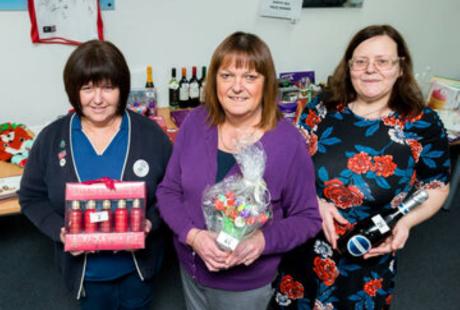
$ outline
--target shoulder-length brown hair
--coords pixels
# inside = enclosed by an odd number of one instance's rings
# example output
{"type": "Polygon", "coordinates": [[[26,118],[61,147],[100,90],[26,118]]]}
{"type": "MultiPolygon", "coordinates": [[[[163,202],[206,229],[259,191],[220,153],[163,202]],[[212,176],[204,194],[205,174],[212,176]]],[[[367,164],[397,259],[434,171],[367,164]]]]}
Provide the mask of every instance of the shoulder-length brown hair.
{"type": "Polygon", "coordinates": [[[235,63],[236,67],[247,67],[256,71],[260,74],[264,76],[263,95],[261,104],[262,108],[262,117],[257,127],[268,130],[274,128],[281,117],[276,101],[278,89],[276,75],[273,60],[269,49],[265,42],[257,36],[253,34],[241,32],[235,32],[226,38],[216,49],[213,54],[206,79],[205,100],[205,105],[208,110],[208,120],[210,124],[216,126],[223,123],[225,119],[225,114],[217,95],[217,75],[220,68],[235,63]]]}
{"type": "Polygon", "coordinates": [[[349,63],[356,48],[364,41],[373,37],[385,35],[389,37],[396,43],[398,56],[400,60],[399,64],[401,69],[402,74],[395,83],[388,104],[391,109],[399,113],[403,116],[409,117],[420,113],[424,105],[422,93],[416,82],[413,73],[413,68],[412,59],[406,43],[402,36],[396,29],[389,25],[371,25],[359,31],[351,40],[347,47],[344,55],[335,70],[330,82],[329,89],[325,97],[325,103],[328,108],[335,108],[342,103],[346,104],[356,100],[357,94],[351,82],[349,63]]]}
{"type": "Polygon", "coordinates": [[[120,96],[116,114],[121,115],[125,110],[130,89],[130,72],[126,61],[121,51],[113,44],[107,41],[90,40],[78,46],[72,53],[66,63],[63,74],[65,89],[71,104],[78,115],[82,116],[82,109],[80,99],[80,88],[90,82],[97,84],[105,82],[110,82],[112,86],[120,88],[120,96]]]}

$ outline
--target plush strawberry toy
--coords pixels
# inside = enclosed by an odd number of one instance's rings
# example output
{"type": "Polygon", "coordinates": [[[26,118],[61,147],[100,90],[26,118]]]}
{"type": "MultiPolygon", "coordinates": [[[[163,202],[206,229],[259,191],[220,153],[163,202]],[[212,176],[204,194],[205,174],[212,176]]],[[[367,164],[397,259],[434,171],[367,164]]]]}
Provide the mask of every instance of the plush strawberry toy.
{"type": "Polygon", "coordinates": [[[0,125],[0,160],[10,162],[24,168],[30,150],[33,142],[33,136],[27,131],[25,126],[21,124],[13,123],[4,123],[0,125]]]}

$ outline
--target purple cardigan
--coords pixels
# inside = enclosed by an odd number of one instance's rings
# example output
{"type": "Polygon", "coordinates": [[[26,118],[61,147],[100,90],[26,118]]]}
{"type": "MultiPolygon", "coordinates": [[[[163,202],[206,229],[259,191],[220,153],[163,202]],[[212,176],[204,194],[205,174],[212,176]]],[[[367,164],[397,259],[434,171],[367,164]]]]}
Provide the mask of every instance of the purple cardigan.
{"type": "MultiPolygon", "coordinates": [[[[215,183],[217,168],[217,147],[218,143],[217,128],[207,124],[207,111],[203,106],[191,112],[181,127],[173,149],[173,153],[168,165],[166,174],[157,191],[160,214],[174,232],[174,241],[179,260],[183,268],[200,284],[208,287],[233,291],[240,291],[258,288],[270,283],[276,275],[278,265],[282,254],[312,237],[319,231],[321,224],[314,187],[315,182],[312,162],[307,151],[305,141],[295,127],[285,120],[280,120],[276,128],[264,134],[260,140],[266,152],[267,160],[264,178],[270,192],[274,218],[262,228],[266,244],[262,256],[249,266],[237,266],[220,272],[210,272],[201,259],[185,242],[188,233],[192,228],[207,229],[201,207],[202,195],[206,187],[215,183]]],[[[233,174],[239,171],[236,165],[228,173],[233,174]]]]}

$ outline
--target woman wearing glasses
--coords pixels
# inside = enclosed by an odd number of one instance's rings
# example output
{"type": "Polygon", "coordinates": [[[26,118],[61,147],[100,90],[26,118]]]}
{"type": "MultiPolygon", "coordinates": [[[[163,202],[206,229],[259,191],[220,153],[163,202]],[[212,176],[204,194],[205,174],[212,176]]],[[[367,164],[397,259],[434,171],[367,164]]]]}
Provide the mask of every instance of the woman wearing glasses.
{"type": "Polygon", "coordinates": [[[321,100],[317,99],[310,102],[303,112],[298,124],[306,137],[315,166],[317,194],[324,229],[317,237],[288,255],[282,265],[275,298],[278,305],[296,309],[386,309],[391,302],[395,273],[395,251],[403,248],[408,238],[411,228],[433,216],[440,208],[448,193],[449,163],[447,138],[441,122],[434,111],[425,107],[421,92],[413,76],[411,57],[403,37],[392,27],[387,25],[375,25],[364,28],[353,37],[333,75],[328,94],[321,100]],[[429,199],[398,222],[392,231],[392,235],[382,244],[360,257],[351,257],[336,251],[338,238],[360,221],[386,208],[395,208],[414,188],[425,188],[429,194],[429,199]]]}

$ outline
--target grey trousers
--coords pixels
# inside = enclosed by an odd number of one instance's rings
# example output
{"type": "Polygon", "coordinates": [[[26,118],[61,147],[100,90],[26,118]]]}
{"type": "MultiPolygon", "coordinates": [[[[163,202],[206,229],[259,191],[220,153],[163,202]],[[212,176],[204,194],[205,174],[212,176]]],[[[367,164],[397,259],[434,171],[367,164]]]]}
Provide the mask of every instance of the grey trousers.
{"type": "Polygon", "coordinates": [[[185,298],[187,310],[233,310],[237,309],[254,310],[265,310],[267,307],[272,295],[272,289],[270,283],[260,288],[246,291],[229,291],[205,287],[199,284],[181,267],[181,276],[185,298]]]}

